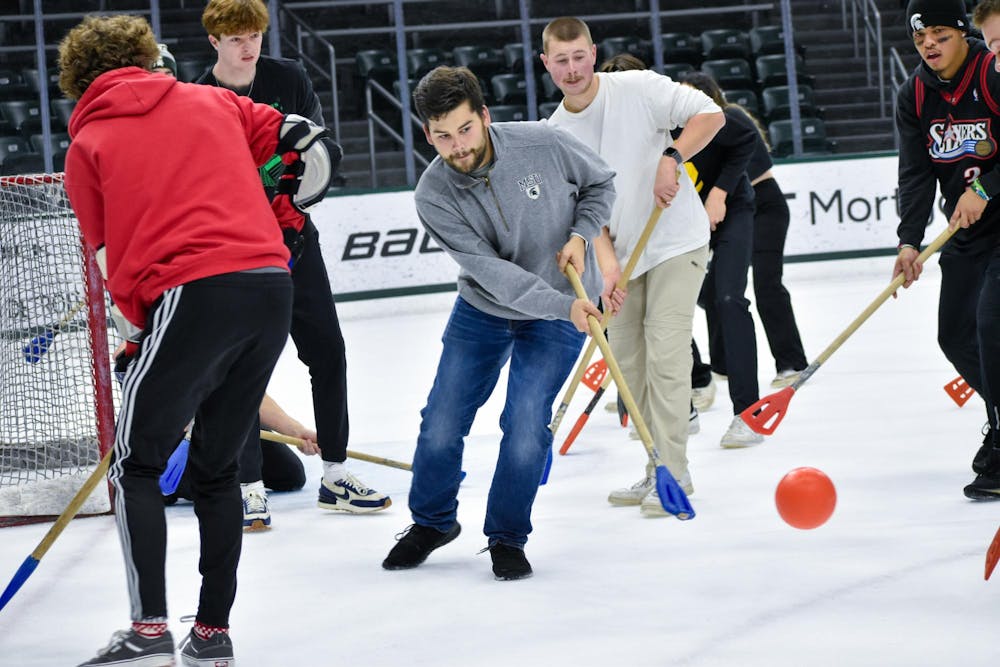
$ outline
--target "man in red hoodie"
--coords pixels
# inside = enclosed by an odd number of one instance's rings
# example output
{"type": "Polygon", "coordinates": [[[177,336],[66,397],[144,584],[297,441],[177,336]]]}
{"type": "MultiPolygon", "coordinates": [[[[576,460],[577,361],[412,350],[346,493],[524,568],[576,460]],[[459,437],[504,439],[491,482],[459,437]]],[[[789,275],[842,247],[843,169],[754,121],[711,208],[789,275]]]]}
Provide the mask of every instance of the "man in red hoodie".
{"type": "Polygon", "coordinates": [[[167,627],[165,575],[166,525],[158,479],[177,440],[192,415],[196,417],[187,466],[200,528],[202,585],[195,626],[180,648],[183,664],[234,665],[233,648],[227,632],[242,538],[242,504],[237,475],[237,456],[251,429],[271,372],[288,336],[292,297],[288,252],[274,212],[260,186],[257,168],[276,152],[303,152],[323,131],[301,117],[289,116],[223,89],[187,84],[149,70],[160,54],[151,28],[142,17],[87,17],[59,44],[60,86],[67,97],[79,100],[68,127],[72,140],[66,159],[65,186],[87,244],[97,252],[115,308],[119,331],[126,337],[132,358],[125,375],[109,479],[115,490],[115,512],[124,553],[133,627],[116,633],[107,647],[84,665],[174,665],[174,644],[167,627]]]}

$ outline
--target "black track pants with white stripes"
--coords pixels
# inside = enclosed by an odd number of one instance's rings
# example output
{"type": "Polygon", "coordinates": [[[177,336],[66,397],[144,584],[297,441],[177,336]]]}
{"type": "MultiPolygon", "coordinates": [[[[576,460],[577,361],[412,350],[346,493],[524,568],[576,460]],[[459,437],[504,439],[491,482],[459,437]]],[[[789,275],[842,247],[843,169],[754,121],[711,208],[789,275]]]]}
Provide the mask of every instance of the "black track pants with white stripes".
{"type": "Polygon", "coordinates": [[[201,536],[200,569],[202,581],[197,620],[212,626],[227,627],[235,590],[242,535],[242,503],[237,477],[237,458],[256,417],[268,380],[288,336],[293,289],[288,274],[282,273],[234,273],[198,280],[166,291],[148,318],[145,340],[126,371],[116,433],[115,456],[109,477],[116,491],[115,511],[123,548],[133,620],[167,615],[165,585],[166,522],[158,478],[192,414],[196,417],[187,464],[201,536]]]}

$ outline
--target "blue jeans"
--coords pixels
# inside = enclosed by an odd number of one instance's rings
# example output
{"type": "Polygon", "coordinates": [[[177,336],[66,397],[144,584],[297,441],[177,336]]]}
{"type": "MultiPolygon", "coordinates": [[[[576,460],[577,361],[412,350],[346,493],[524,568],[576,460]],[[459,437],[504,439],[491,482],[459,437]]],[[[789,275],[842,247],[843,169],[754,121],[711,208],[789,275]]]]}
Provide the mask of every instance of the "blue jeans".
{"type": "Polygon", "coordinates": [[[456,521],[461,467],[464,443],[479,408],[487,401],[506,362],[510,360],[506,403],[500,419],[502,435],[496,467],[488,499],[484,531],[491,545],[498,542],[522,548],[532,528],[529,516],[553,437],[549,428],[554,400],[578,357],[585,336],[564,320],[507,320],[481,312],[458,297],[443,336],[443,349],[435,379],[424,410],[414,458],[409,504],[414,523],[446,532],[456,521]]]}

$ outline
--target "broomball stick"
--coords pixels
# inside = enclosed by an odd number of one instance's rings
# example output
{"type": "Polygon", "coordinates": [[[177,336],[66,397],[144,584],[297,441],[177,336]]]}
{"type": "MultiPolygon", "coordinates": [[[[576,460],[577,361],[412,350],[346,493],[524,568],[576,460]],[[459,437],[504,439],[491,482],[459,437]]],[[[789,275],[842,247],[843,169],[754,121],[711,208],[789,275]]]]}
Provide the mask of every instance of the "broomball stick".
{"type": "Polygon", "coordinates": [[[944,390],[955,402],[959,407],[963,407],[966,402],[975,394],[975,391],[960,375],[953,380],[944,385],[944,390]]]}
{"type": "MultiPolygon", "coordinates": [[[[408,463],[351,450],[347,450],[347,457],[376,464],[409,471],[412,471],[412,465],[408,463]]],[[[304,440],[297,438],[265,430],[260,430],[260,439],[292,445],[301,448],[304,444],[304,440]]],[[[465,471],[461,471],[461,476],[463,480],[466,475],[465,471]]]]}
{"type": "Polygon", "coordinates": [[[997,564],[1000,559],[1000,529],[998,529],[989,547],[986,555],[985,570],[985,580],[989,580],[992,573],[997,564]]]}
{"type": "MultiPolygon", "coordinates": [[[[579,384],[584,376],[597,345],[595,341],[591,340],[586,348],[562,400],[550,425],[550,429],[554,435],[557,431],[579,384]]],[[[625,289],[632,273],[654,229],[663,209],[657,205],[651,213],[631,255],[616,285],[620,289],[625,289]]],[[[611,316],[610,309],[606,309],[601,320],[602,332],[611,316]]]]}
{"type": "MultiPolygon", "coordinates": [[[[686,495],[661,459],[652,441],[652,437],[629,389],[618,364],[613,355],[600,323],[594,316],[587,316],[591,334],[599,346],[620,394],[635,424],[656,474],[656,487],[661,504],[664,510],[682,520],[689,520],[695,518],[695,512],[686,495]]],[[[565,272],[579,298],[584,299],[588,298],[573,264],[567,264],[565,272]]]]}
{"type": "Polygon", "coordinates": [[[86,480],[33,551],[27,557],[15,573],[0,597],[0,611],[4,608],[35,570],[46,553],[80,509],[100,481],[105,477],[108,470],[113,449],[109,449],[102,458],[97,467],[86,480]]]}
{"type": "Polygon", "coordinates": [[[560,455],[565,455],[588,420],[592,412],[604,394],[611,380],[611,376],[607,372],[607,366],[606,361],[602,359],[592,364],[584,377],[583,382],[595,390],[594,395],[582,414],[578,418],[559,451],[560,455]]]}
{"type": "MultiPolygon", "coordinates": [[[[793,384],[777,392],[762,398],[742,411],[741,418],[754,432],[764,435],[771,435],[783,419],[787,411],[789,403],[794,394],[845,341],[892,295],[900,288],[905,280],[905,275],[901,272],[890,283],[851,323],[799,376],[793,384]]],[[[943,246],[956,230],[948,227],[931,242],[919,255],[916,261],[922,264],[926,262],[937,250],[943,246]]]]}
{"type": "Polygon", "coordinates": [[[81,300],[57,323],[50,327],[45,328],[42,333],[32,338],[22,349],[25,361],[29,363],[37,363],[46,355],[55,339],[64,327],[83,309],[86,304],[86,300],[81,300]]]}

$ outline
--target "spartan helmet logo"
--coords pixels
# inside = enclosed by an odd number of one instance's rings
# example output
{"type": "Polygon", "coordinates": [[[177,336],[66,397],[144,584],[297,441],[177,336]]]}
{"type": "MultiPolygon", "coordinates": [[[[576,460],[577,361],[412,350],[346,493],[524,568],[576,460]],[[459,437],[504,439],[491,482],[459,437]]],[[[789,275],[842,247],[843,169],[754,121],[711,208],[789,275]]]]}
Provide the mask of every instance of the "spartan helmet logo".
{"type": "Polygon", "coordinates": [[[912,32],[916,32],[925,29],[925,26],[922,20],[922,13],[914,13],[910,18],[910,24],[912,32]]]}
{"type": "Polygon", "coordinates": [[[525,192],[528,197],[532,200],[537,200],[540,195],[540,185],[536,183],[528,188],[527,188],[525,192]]]}

